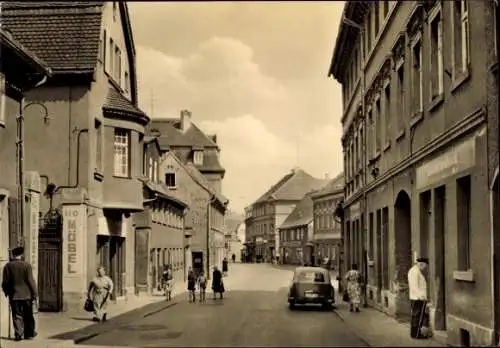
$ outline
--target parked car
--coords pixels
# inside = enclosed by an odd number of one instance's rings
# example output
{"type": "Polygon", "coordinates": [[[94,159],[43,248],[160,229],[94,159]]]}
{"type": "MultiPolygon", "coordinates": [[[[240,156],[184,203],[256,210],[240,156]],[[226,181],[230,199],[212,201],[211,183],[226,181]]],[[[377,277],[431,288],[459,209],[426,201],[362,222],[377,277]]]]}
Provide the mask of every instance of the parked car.
{"type": "Polygon", "coordinates": [[[289,308],[294,309],[296,305],[315,304],[321,304],[326,309],[331,309],[335,301],[335,293],[333,285],[332,285],[329,271],[320,267],[299,267],[295,269],[291,286],[288,295],[289,308]]]}

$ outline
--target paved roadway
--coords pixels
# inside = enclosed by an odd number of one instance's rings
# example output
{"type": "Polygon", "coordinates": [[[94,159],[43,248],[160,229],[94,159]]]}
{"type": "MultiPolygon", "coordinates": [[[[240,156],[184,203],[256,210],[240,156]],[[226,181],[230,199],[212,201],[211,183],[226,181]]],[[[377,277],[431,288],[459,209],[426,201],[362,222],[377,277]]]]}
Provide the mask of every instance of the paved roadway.
{"type": "Polygon", "coordinates": [[[265,264],[230,264],[229,275],[225,280],[226,291],[224,300],[212,300],[212,293],[207,293],[207,303],[188,303],[184,295],[177,304],[157,313],[124,326],[117,327],[82,343],[86,345],[144,347],[241,347],[257,346],[294,347],[304,346],[367,347],[366,343],[356,337],[351,329],[333,312],[314,308],[307,308],[290,311],[287,304],[287,290],[291,280],[292,271],[265,264]]]}

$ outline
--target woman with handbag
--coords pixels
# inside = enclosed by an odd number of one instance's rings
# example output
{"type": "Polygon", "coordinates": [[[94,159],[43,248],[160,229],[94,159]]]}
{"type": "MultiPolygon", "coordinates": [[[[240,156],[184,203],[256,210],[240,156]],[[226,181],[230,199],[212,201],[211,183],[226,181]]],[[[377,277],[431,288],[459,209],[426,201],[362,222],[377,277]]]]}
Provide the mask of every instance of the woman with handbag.
{"type": "Polygon", "coordinates": [[[345,274],[344,280],[346,283],[346,293],[344,293],[344,301],[349,302],[350,306],[350,311],[353,312],[353,311],[360,312],[359,306],[360,302],[361,292],[360,280],[361,276],[358,270],[357,264],[352,264],[351,269],[345,274]]]}
{"type": "Polygon", "coordinates": [[[87,295],[88,297],[85,306],[87,311],[92,306],[93,311],[94,315],[93,320],[98,322],[102,321],[106,321],[107,317],[107,313],[106,311],[109,299],[111,294],[113,290],[113,282],[106,274],[104,267],[100,266],[97,270],[97,276],[90,282],[87,295]]]}

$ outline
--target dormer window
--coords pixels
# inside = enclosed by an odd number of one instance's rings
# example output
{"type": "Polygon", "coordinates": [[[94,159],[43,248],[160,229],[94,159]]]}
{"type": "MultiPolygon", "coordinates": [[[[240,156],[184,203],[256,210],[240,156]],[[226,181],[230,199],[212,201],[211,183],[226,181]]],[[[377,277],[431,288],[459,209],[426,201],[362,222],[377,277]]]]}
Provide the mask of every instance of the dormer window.
{"type": "Polygon", "coordinates": [[[198,150],[194,151],[193,161],[195,165],[202,165],[203,163],[203,151],[201,150],[198,150]]]}
{"type": "Polygon", "coordinates": [[[174,172],[170,172],[165,174],[165,183],[168,188],[175,188],[176,186],[176,176],[174,172]]]}

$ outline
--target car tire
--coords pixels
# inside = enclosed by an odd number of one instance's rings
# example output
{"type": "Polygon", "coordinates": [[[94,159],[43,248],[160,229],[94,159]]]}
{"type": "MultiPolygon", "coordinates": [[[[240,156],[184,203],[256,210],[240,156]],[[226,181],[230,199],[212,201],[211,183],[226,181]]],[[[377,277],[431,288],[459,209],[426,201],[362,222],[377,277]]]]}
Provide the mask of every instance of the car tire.
{"type": "Polygon", "coordinates": [[[330,303],[323,303],[322,308],[327,311],[331,311],[333,309],[333,305],[330,303]]]}
{"type": "Polygon", "coordinates": [[[289,302],[289,308],[290,310],[294,310],[295,308],[295,303],[293,302],[289,302]]]}

